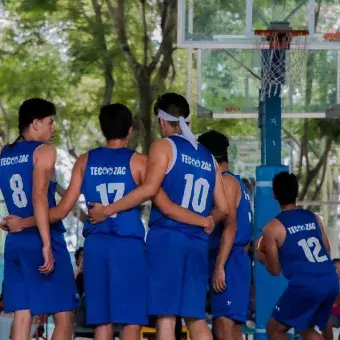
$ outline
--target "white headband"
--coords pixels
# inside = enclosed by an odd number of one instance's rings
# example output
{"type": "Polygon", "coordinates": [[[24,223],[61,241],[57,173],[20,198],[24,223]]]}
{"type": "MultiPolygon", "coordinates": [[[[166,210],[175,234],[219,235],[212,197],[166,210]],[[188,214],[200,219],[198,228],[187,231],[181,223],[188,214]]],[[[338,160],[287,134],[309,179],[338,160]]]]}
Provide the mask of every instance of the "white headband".
{"type": "Polygon", "coordinates": [[[181,116],[182,117],[175,117],[170,115],[164,111],[160,109],[158,111],[158,115],[157,117],[162,119],[166,121],[177,122],[179,122],[179,125],[183,135],[193,146],[196,150],[198,146],[195,135],[192,132],[186,122],[190,122],[190,118],[189,117],[185,118],[181,116]]]}

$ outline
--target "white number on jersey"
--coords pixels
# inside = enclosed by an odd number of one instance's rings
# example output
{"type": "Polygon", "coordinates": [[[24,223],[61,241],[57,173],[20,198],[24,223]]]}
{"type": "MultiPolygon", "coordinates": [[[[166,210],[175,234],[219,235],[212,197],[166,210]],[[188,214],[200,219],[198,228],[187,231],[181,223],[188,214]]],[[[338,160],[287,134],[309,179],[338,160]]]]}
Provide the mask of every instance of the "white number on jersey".
{"type": "MultiPolygon", "coordinates": [[[[109,184],[103,183],[105,184],[101,184],[96,187],[96,191],[99,192],[102,204],[105,206],[109,205],[111,203],[115,202],[119,200],[123,197],[125,189],[125,184],[123,183],[107,183],[109,184]],[[113,202],[109,202],[108,194],[113,194],[115,191],[116,193],[114,197],[113,202]]],[[[113,214],[115,215],[109,216],[112,218],[116,218],[118,214],[113,214]]]]}
{"type": "Polygon", "coordinates": [[[301,239],[298,243],[298,244],[303,250],[308,261],[313,263],[318,262],[320,263],[328,260],[327,255],[319,256],[320,249],[321,251],[321,246],[319,241],[316,237],[311,237],[306,240],[307,239],[301,239]],[[313,253],[311,250],[314,246],[313,253]]]}
{"type": "Polygon", "coordinates": [[[24,208],[26,207],[28,203],[26,194],[23,190],[23,182],[22,177],[18,174],[13,174],[10,180],[10,188],[11,188],[13,192],[12,197],[14,204],[19,208],[24,208]]]}
{"type": "Polygon", "coordinates": [[[190,200],[194,211],[198,213],[202,213],[206,208],[207,198],[210,186],[207,180],[203,178],[198,178],[194,183],[194,176],[191,174],[186,174],[185,176],[186,184],[183,197],[181,206],[185,208],[189,208],[190,200]],[[192,195],[192,190],[193,192],[193,198],[192,195]]]}

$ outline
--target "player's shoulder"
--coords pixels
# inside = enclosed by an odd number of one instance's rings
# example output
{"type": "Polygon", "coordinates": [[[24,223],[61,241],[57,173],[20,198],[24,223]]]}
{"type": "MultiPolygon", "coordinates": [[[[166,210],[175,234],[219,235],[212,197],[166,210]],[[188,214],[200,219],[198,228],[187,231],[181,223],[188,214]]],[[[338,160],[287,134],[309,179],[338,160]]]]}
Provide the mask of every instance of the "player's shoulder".
{"type": "Polygon", "coordinates": [[[86,164],[88,160],[89,152],[86,152],[78,156],[76,160],[76,164],[86,165],[86,164]]]}
{"type": "Polygon", "coordinates": [[[227,172],[223,172],[222,174],[222,178],[224,182],[229,184],[231,185],[235,185],[239,186],[239,182],[236,176],[230,172],[229,171],[227,172]]]}
{"type": "Polygon", "coordinates": [[[150,148],[150,153],[153,152],[170,152],[168,151],[172,149],[172,139],[167,138],[163,138],[153,142],[150,148]]]}
{"type": "Polygon", "coordinates": [[[34,152],[35,157],[43,158],[44,157],[50,158],[52,157],[56,158],[57,152],[56,148],[55,146],[50,144],[42,143],[43,144],[38,145],[34,152]]]}
{"type": "Polygon", "coordinates": [[[140,152],[134,152],[132,156],[131,161],[133,164],[138,165],[146,166],[148,159],[147,155],[139,153],[140,152]]]}
{"type": "Polygon", "coordinates": [[[271,234],[275,234],[279,232],[281,232],[286,229],[285,228],[281,221],[279,219],[275,218],[273,218],[265,225],[264,229],[264,233],[271,234]]]}

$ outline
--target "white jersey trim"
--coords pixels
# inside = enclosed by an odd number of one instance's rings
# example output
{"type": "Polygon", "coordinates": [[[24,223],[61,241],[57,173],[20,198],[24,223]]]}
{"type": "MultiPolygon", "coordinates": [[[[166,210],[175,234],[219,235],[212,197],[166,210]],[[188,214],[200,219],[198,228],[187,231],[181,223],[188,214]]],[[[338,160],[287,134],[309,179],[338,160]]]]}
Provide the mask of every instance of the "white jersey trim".
{"type": "Polygon", "coordinates": [[[169,141],[173,151],[173,155],[172,162],[169,167],[166,173],[167,174],[171,171],[174,166],[177,159],[177,148],[175,143],[169,138],[164,138],[169,141]]]}

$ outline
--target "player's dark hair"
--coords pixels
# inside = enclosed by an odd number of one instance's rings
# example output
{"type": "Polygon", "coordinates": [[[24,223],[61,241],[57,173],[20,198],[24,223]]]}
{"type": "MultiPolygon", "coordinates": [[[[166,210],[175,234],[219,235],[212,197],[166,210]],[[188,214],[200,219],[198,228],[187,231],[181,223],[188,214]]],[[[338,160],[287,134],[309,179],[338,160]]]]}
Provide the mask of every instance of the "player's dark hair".
{"type": "Polygon", "coordinates": [[[333,262],[334,263],[340,262],[340,258],[335,258],[332,260],[333,262]]]}
{"type": "Polygon", "coordinates": [[[83,251],[83,247],[79,247],[75,252],[75,261],[77,262],[79,260],[80,256],[83,251]]]}
{"type": "Polygon", "coordinates": [[[281,206],[291,204],[295,204],[298,196],[298,182],[297,178],[293,173],[285,172],[281,172],[275,176],[273,180],[273,191],[276,198],[281,206]]]}
{"type": "Polygon", "coordinates": [[[55,105],[51,102],[43,99],[37,98],[32,98],[24,101],[21,105],[19,109],[18,124],[19,137],[10,145],[12,146],[19,140],[23,138],[23,133],[28,126],[36,119],[43,119],[50,116],[56,115],[56,110],[55,105]]]}
{"type": "Polygon", "coordinates": [[[198,142],[205,146],[211,153],[215,158],[218,163],[227,162],[228,164],[228,153],[227,153],[229,145],[229,141],[227,137],[221,133],[220,133],[215,130],[210,131],[203,134],[198,137],[198,142]]]}
{"type": "MultiPolygon", "coordinates": [[[[164,111],[170,115],[176,117],[181,117],[187,118],[190,113],[190,108],[188,103],[186,99],[181,95],[174,93],[166,93],[160,96],[154,106],[154,113],[156,117],[158,114],[158,110],[160,109],[164,111]]],[[[178,122],[167,122],[174,127],[178,125],[178,122]]]]}
{"type": "Polygon", "coordinates": [[[99,117],[100,124],[102,132],[106,140],[119,139],[123,139],[127,137],[131,128],[133,123],[133,118],[131,112],[125,105],[118,103],[106,105],[101,107],[99,117]]]}

